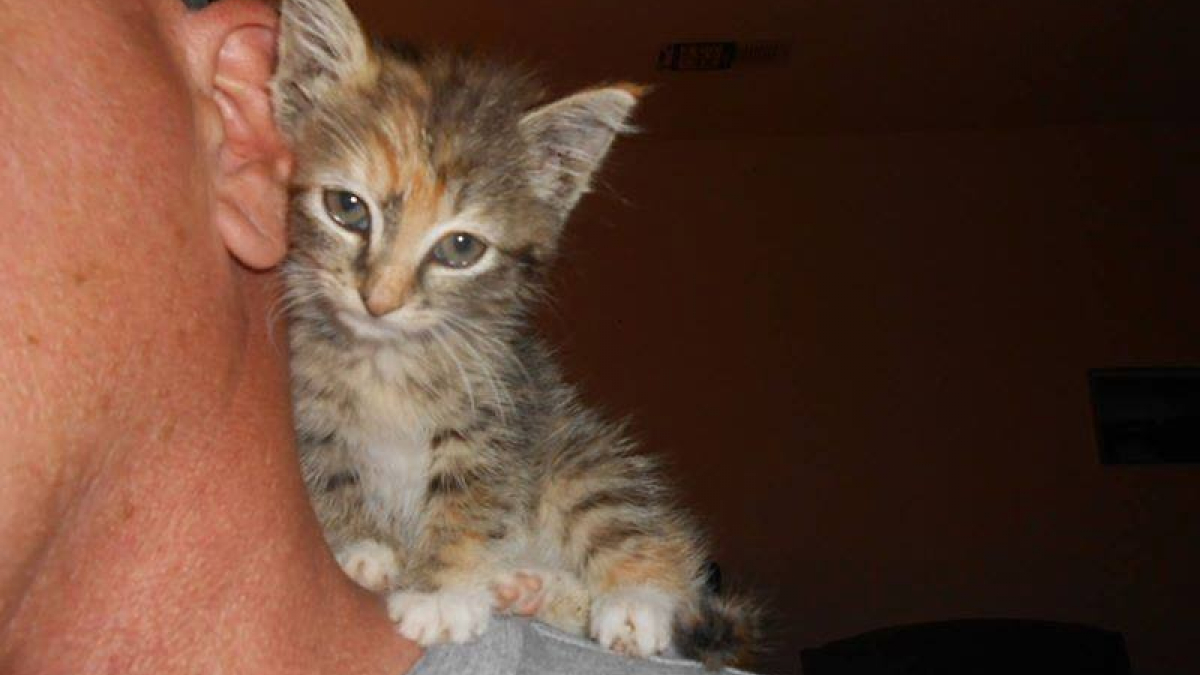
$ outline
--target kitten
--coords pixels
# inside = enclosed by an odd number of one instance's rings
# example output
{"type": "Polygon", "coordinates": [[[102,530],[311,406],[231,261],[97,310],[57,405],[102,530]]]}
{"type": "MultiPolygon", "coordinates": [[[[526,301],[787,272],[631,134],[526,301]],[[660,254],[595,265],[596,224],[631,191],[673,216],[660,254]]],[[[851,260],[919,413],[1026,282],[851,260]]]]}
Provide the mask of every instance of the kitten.
{"type": "Polygon", "coordinates": [[[529,315],[542,292],[563,225],[643,90],[630,84],[591,89],[545,105],[528,75],[505,67],[442,53],[422,56],[370,42],[342,0],[284,0],[278,66],[272,86],[278,123],[293,145],[297,161],[289,216],[293,248],[285,268],[297,430],[304,476],[327,539],[344,569],[363,586],[388,595],[388,609],[403,635],[423,643],[467,640],[483,631],[500,595],[537,611],[538,618],[624,653],[645,656],[673,649],[716,668],[752,646],[756,622],[745,602],[713,596],[704,589],[705,549],[694,523],[677,509],[654,461],[635,452],[622,430],[582,406],[529,326],[529,315]]]}

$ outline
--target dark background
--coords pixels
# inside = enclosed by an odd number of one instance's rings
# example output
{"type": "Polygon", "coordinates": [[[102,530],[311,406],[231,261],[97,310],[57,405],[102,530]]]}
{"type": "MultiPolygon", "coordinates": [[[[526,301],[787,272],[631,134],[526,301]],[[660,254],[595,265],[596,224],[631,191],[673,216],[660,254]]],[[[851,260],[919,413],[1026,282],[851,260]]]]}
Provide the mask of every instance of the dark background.
{"type": "Polygon", "coordinates": [[[743,2],[488,0],[430,3],[360,0],[354,5],[374,32],[426,42],[474,45],[541,64],[562,93],[593,82],[632,79],[659,85],[638,116],[647,134],[620,141],[601,182],[573,219],[555,305],[544,322],[589,399],[615,414],[631,414],[648,446],[670,458],[688,503],[710,524],[727,578],[771,596],[783,626],[769,671],[795,672],[800,648],[893,624],[963,617],[1023,617],[1088,623],[1125,633],[1136,672],[1153,675],[1200,673],[1200,467],[1101,467],[1086,386],[1089,367],[1200,365],[1200,43],[1193,4],[1098,0],[1044,3],[931,0],[905,2],[748,0],[743,2]],[[712,73],[667,73],[653,68],[661,45],[682,40],[784,40],[791,45],[786,60],[712,73]]]}

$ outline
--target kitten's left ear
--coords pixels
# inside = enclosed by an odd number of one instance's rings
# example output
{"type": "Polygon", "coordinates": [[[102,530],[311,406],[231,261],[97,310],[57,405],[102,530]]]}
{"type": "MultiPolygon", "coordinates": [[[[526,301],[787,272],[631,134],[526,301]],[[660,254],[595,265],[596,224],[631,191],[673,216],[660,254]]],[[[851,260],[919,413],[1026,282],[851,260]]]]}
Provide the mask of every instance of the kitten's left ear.
{"type": "Polygon", "coordinates": [[[283,0],[280,13],[278,66],[272,84],[276,117],[285,134],[294,139],[295,132],[315,104],[335,85],[374,75],[376,65],[368,38],[344,0],[283,0]]]}
{"type": "Polygon", "coordinates": [[[527,114],[520,122],[520,128],[531,148],[533,166],[532,179],[535,192],[565,215],[570,211],[589,187],[592,176],[603,160],[617,134],[633,130],[627,124],[628,117],[639,100],[648,90],[644,87],[632,84],[621,84],[615,86],[584,91],[538,108],[527,114]]]}

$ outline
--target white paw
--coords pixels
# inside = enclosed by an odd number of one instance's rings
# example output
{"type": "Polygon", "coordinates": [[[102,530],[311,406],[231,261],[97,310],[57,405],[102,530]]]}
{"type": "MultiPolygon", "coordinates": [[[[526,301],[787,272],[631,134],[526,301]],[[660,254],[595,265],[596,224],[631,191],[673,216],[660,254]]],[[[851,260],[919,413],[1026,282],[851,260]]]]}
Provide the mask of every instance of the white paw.
{"type": "Polygon", "coordinates": [[[402,591],[391,594],[387,603],[389,616],[397,625],[398,633],[423,645],[445,642],[464,642],[482,634],[488,625],[492,606],[492,593],[486,589],[447,589],[431,593],[402,591]]]}
{"type": "Polygon", "coordinates": [[[345,573],[361,586],[374,592],[380,592],[390,589],[399,579],[399,567],[396,555],[392,548],[375,540],[366,539],[357,541],[342,548],[336,553],[337,561],[345,573]]]}
{"type": "Polygon", "coordinates": [[[667,593],[653,588],[641,586],[621,589],[595,597],[591,610],[590,632],[593,638],[602,645],[619,653],[634,656],[649,656],[664,652],[670,645],[676,602],[667,593]]]}

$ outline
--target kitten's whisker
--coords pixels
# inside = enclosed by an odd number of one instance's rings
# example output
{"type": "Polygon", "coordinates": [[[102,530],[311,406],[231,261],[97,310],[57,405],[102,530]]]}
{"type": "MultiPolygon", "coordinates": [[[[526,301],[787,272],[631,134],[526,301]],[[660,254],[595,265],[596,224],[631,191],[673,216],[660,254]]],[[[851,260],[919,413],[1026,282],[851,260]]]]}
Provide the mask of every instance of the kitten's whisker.
{"type": "Polygon", "coordinates": [[[468,336],[457,327],[455,323],[447,322],[445,326],[449,333],[457,338],[457,342],[466,348],[472,353],[475,363],[483,372],[482,374],[492,390],[502,423],[506,422],[508,409],[515,408],[515,403],[506,388],[499,382],[499,378],[489,362],[471,343],[468,336]]]}
{"type": "Polygon", "coordinates": [[[322,291],[319,287],[315,288],[303,288],[294,280],[289,282],[291,286],[282,294],[273,301],[266,314],[268,340],[278,349],[280,345],[275,342],[275,327],[283,316],[289,315],[296,309],[322,296],[322,291]]]}
{"type": "MultiPolygon", "coordinates": [[[[493,334],[489,334],[480,328],[458,317],[446,317],[452,325],[456,326],[461,330],[481,341],[490,348],[491,354],[504,362],[509,367],[515,366],[527,382],[532,385],[533,379],[521,359],[514,355],[509,342],[493,334]]],[[[508,324],[503,324],[499,326],[507,332],[520,328],[520,324],[515,321],[508,324]]]]}
{"type": "Polygon", "coordinates": [[[292,315],[295,310],[303,307],[314,300],[320,298],[323,294],[320,288],[307,289],[302,293],[293,288],[273,302],[266,315],[268,337],[272,344],[279,347],[275,342],[275,327],[282,317],[292,315]]]}
{"type": "Polygon", "coordinates": [[[269,306],[266,315],[266,329],[269,343],[278,351],[280,345],[276,344],[274,330],[275,326],[285,311],[284,306],[286,300],[286,296],[280,296],[269,306]]]}
{"type": "Polygon", "coordinates": [[[477,358],[482,358],[471,343],[476,342],[478,347],[486,351],[495,360],[500,361],[507,365],[519,363],[507,342],[494,335],[488,333],[457,317],[446,317],[450,326],[460,337],[476,354],[477,358]]]}
{"type": "Polygon", "coordinates": [[[440,331],[436,328],[430,333],[442,348],[440,351],[449,357],[458,370],[468,397],[469,405],[472,413],[477,412],[477,406],[475,397],[470,380],[460,360],[447,343],[440,331]]]}

